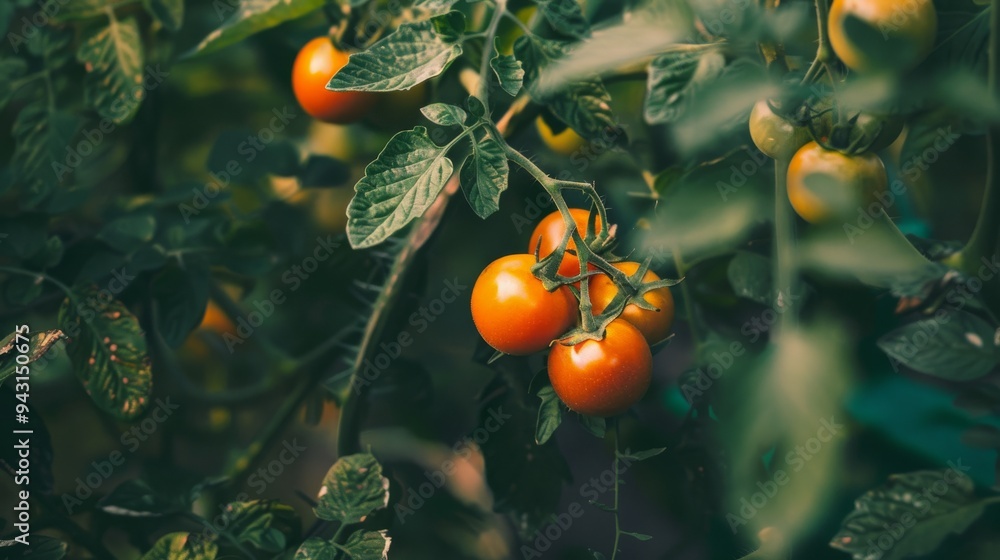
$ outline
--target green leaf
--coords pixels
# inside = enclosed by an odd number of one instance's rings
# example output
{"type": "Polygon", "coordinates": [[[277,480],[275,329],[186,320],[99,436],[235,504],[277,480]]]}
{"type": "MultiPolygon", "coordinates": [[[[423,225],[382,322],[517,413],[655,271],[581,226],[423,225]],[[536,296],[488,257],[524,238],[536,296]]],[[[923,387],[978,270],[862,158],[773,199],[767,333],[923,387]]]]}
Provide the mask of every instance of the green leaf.
{"type": "Polygon", "coordinates": [[[489,134],[483,134],[481,139],[477,141],[474,132],[470,137],[473,147],[473,152],[466,160],[460,172],[461,187],[466,197],[476,214],[484,219],[499,210],[499,198],[508,185],[509,165],[502,145],[489,134]]]}
{"type": "Polygon", "coordinates": [[[631,461],[642,461],[659,455],[666,451],[665,446],[660,448],[654,448],[637,452],[631,452],[627,451],[621,455],[622,458],[631,461]]]}
{"type": "Polygon", "coordinates": [[[242,544],[264,552],[277,553],[283,551],[290,540],[298,540],[301,529],[301,522],[295,510],[289,506],[270,500],[253,500],[249,501],[229,503],[223,511],[227,523],[226,528],[227,532],[242,544]]]}
{"type": "Polygon", "coordinates": [[[168,30],[174,32],[180,29],[183,21],[184,11],[184,0],[143,0],[146,9],[168,30]]]}
{"type": "Polygon", "coordinates": [[[649,66],[644,112],[645,120],[651,124],[669,123],[674,122],[684,114],[685,109],[689,106],[691,98],[697,95],[700,87],[719,76],[725,67],[725,58],[715,45],[683,45],[654,59],[649,66]]]}
{"type": "Polygon", "coordinates": [[[201,535],[182,532],[174,532],[161,537],[151,549],[139,559],[142,560],[213,560],[217,558],[218,552],[218,547],[214,540],[205,538],[201,535]]]}
{"type": "Polygon", "coordinates": [[[629,532],[625,531],[621,531],[620,534],[632,537],[640,541],[647,541],[652,539],[653,537],[650,535],[638,533],[629,532]]]}
{"type": "Polygon", "coordinates": [[[75,371],[88,394],[100,408],[121,420],[132,420],[141,414],[148,404],[152,386],[151,363],[147,353],[146,341],[137,319],[122,302],[116,299],[110,299],[94,285],[73,289],[73,299],[66,298],[59,312],[59,325],[69,338],[67,353],[75,371]]]}
{"type": "Polygon", "coordinates": [[[167,266],[151,280],[150,294],[157,306],[155,315],[157,332],[171,348],[178,348],[200,323],[204,315],[208,301],[210,272],[207,263],[198,259],[185,259],[183,263],[172,263],[167,266]]]}
{"type": "Polygon", "coordinates": [[[769,306],[772,302],[772,266],[769,259],[758,254],[739,250],[729,263],[727,270],[728,279],[736,295],[769,306]]]}
{"type": "Polygon", "coordinates": [[[434,103],[421,109],[421,113],[429,120],[434,123],[444,126],[464,125],[469,115],[461,108],[454,105],[443,103],[434,103]]]}
{"type": "Polygon", "coordinates": [[[537,0],[538,7],[544,17],[554,29],[560,33],[582,39],[590,34],[590,28],[582,9],[576,0],[537,0]]]}
{"type": "Polygon", "coordinates": [[[535,436],[535,440],[536,444],[541,445],[545,444],[551,437],[559,426],[562,420],[561,402],[559,398],[552,387],[547,385],[538,391],[538,396],[541,400],[538,413],[535,436]]]}
{"type": "Polygon", "coordinates": [[[578,418],[585,429],[596,437],[604,439],[606,433],[606,419],[602,417],[589,416],[581,414],[577,416],[578,418]]]}
{"type": "Polygon", "coordinates": [[[100,116],[119,124],[129,121],[137,111],[145,95],[145,91],[142,86],[144,59],[142,39],[135,18],[131,17],[120,21],[111,15],[107,25],[91,32],[80,44],[77,50],[77,59],[85,66],[87,73],[84,79],[84,97],[88,105],[94,108],[100,116]]]}
{"type": "Polygon", "coordinates": [[[114,9],[116,2],[115,0],[78,0],[65,3],[55,15],[55,20],[61,22],[80,21],[105,15],[107,9],[114,9]]]}
{"type": "Polygon", "coordinates": [[[103,241],[112,248],[126,254],[130,254],[152,241],[156,230],[156,222],[154,217],[148,214],[124,216],[106,224],[98,234],[97,238],[103,241]]]}
{"type": "Polygon", "coordinates": [[[114,488],[111,493],[103,497],[98,503],[98,507],[106,513],[117,516],[130,517],[161,517],[179,510],[176,504],[163,499],[143,480],[133,479],[124,482],[114,488]]]}
{"type": "Polygon", "coordinates": [[[995,339],[997,329],[979,317],[961,309],[943,308],[937,311],[933,317],[905,325],[881,337],[878,342],[879,347],[894,360],[922,373],[953,381],[971,381],[986,375],[997,365],[998,351],[995,339]]]}
{"type": "Polygon", "coordinates": [[[302,545],[297,549],[293,560],[336,560],[340,552],[339,548],[328,540],[317,537],[310,537],[302,543],[302,545]]]}
{"type": "Polygon", "coordinates": [[[389,480],[382,475],[382,468],[373,455],[365,453],[352,455],[338,459],[328,472],[319,493],[319,502],[315,509],[315,513],[320,519],[345,523],[356,523],[364,521],[370,514],[387,506],[389,498],[389,480]]]}
{"type": "Polygon", "coordinates": [[[224,24],[210,33],[191,51],[185,57],[207,54],[239,42],[255,34],[294,19],[299,18],[323,6],[326,0],[241,0],[237,6],[235,2],[213,2],[215,14],[218,18],[229,16],[224,24]]]}
{"type": "Polygon", "coordinates": [[[12,333],[0,341],[0,384],[15,372],[18,365],[25,365],[17,363],[17,357],[23,354],[27,356],[27,364],[33,363],[44,355],[57,342],[65,337],[62,331],[56,330],[39,331],[31,334],[27,337],[28,351],[24,354],[14,347],[25,344],[23,337],[19,338],[17,333],[12,333]]]}
{"type": "Polygon", "coordinates": [[[462,52],[462,43],[451,41],[436,30],[434,21],[422,21],[402,25],[395,31],[362,52],[350,55],[348,64],[337,72],[330,81],[326,88],[337,91],[389,91],[409,89],[442,73],[462,52]]]}
{"type": "Polygon", "coordinates": [[[67,544],[58,539],[44,535],[32,534],[30,538],[30,546],[27,547],[15,540],[0,540],[0,555],[6,560],[60,560],[66,556],[68,549],[67,544]]]}
{"type": "Polygon", "coordinates": [[[14,81],[24,75],[27,71],[28,65],[23,59],[15,57],[5,57],[0,60],[0,109],[2,109],[10,100],[16,92],[16,89],[12,87],[14,81]]]}
{"type": "Polygon", "coordinates": [[[430,139],[424,127],[417,127],[413,130],[400,132],[393,136],[374,162],[370,163],[365,170],[365,175],[355,187],[356,194],[348,206],[348,238],[353,248],[369,247],[380,243],[421,215],[429,208],[443,188],[453,171],[453,162],[445,155],[449,146],[439,147],[430,139]]]}
{"type": "Polygon", "coordinates": [[[843,520],[841,529],[829,544],[834,548],[851,554],[854,560],[868,560],[873,543],[880,547],[885,535],[889,535],[886,527],[898,527],[902,534],[892,533],[892,545],[889,549],[879,548],[879,560],[897,560],[929,554],[937,550],[948,535],[962,533],[981,515],[989,500],[975,497],[972,479],[954,468],[947,470],[920,471],[890,476],[888,483],[865,494],[856,501],[854,510],[843,520]]]}
{"type": "Polygon", "coordinates": [[[565,56],[567,49],[566,44],[534,37],[521,36],[515,41],[514,50],[518,60],[522,61],[525,73],[524,80],[529,92],[536,101],[545,105],[562,121],[582,136],[589,139],[603,139],[607,130],[619,128],[611,110],[611,97],[600,80],[594,79],[569,83],[554,92],[544,92],[540,86],[541,78],[549,66],[565,56]]]}
{"type": "Polygon", "coordinates": [[[58,111],[52,113],[46,100],[38,99],[19,111],[13,126],[13,133],[17,146],[12,159],[18,177],[26,186],[34,203],[40,201],[53,189],[71,177],[72,169],[63,164],[67,159],[66,147],[70,146],[81,121],[78,117],[58,111]]]}
{"type": "Polygon", "coordinates": [[[391,539],[387,535],[387,531],[362,531],[353,532],[343,545],[353,560],[387,560],[387,556],[391,543],[391,539]]]}
{"type": "Polygon", "coordinates": [[[521,90],[525,73],[521,63],[514,55],[503,55],[500,51],[500,38],[496,38],[494,45],[494,56],[490,62],[491,67],[496,75],[502,89],[510,95],[515,96],[521,90]]]}

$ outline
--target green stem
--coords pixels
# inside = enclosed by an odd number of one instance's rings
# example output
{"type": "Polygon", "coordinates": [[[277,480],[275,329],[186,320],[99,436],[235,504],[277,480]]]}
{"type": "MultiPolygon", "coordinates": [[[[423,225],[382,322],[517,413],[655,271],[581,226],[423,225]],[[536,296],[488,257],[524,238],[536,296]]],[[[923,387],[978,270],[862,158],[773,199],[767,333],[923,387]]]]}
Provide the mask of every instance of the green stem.
{"type": "Polygon", "coordinates": [[[34,272],[14,267],[0,266],[0,272],[4,272],[17,275],[26,276],[34,278],[40,278],[53,284],[62,290],[70,300],[76,303],[75,297],[72,291],[67,285],[55,278],[41,272],[34,272]]]}
{"type": "Polygon", "coordinates": [[[254,554],[246,548],[232,535],[225,529],[221,530],[217,528],[210,522],[202,517],[190,512],[184,512],[182,516],[201,525],[212,534],[219,535],[241,553],[245,558],[255,558],[254,554]]]}
{"type": "MultiPolygon", "coordinates": [[[[689,282],[681,282],[680,286],[685,312],[688,318],[688,324],[692,339],[694,342],[696,352],[701,349],[702,344],[702,340],[697,323],[697,319],[692,295],[689,286],[689,282]]],[[[674,263],[677,270],[678,277],[685,277],[689,268],[685,263],[678,247],[671,248],[674,263]]]]}
{"type": "Polygon", "coordinates": [[[489,114],[490,110],[489,99],[489,89],[490,79],[489,75],[490,65],[490,61],[492,57],[494,45],[494,40],[500,22],[506,12],[506,6],[507,0],[495,0],[494,10],[489,24],[485,32],[483,50],[479,74],[480,78],[479,86],[477,96],[483,104],[489,114]]]}
{"type": "Polygon", "coordinates": [[[793,295],[797,290],[795,284],[797,280],[797,265],[794,250],[794,219],[787,193],[787,175],[789,163],[788,159],[777,159],[775,163],[774,249],[774,268],[775,308],[780,314],[779,327],[794,328],[796,321],[796,311],[793,306],[793,295]]]}
{"type": "MultiPolygon", "coordinates": [[[[968,274],[975,274],[983,257],[988,259],[996,254],[998,238],[1000,238],[1000,172],[997,168],[1000,161],[1000,125],[991,125],[987,133],[987,178],[985,191],[978,218],[970,240],[960,253],[953,258],[952,264],[957,264],[959,268],[968,274]]],[[[995,97],[1000,91],[1000,0],[993,0],[991,4],[988,85],[991,95],[995,97]]]]}

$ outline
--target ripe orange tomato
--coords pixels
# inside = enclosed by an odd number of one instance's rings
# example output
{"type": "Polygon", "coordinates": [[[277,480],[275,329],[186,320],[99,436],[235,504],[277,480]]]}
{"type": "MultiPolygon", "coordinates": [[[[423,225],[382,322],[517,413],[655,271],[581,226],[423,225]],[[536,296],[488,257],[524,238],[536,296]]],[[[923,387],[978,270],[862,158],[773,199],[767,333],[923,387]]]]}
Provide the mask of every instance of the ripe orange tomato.
{"type": "Polygon", "coordinates": [[[486,267],[479,276],[473,288],[471,300],[471,309],[474,322],[482,338],[498,351],[514,355],[524,355],[543,350],[572,327],[577,319],[577,301],[567,287],[563,286],[552,292],[547,291],[540,280],[533,276],[530,269],[535,262],[534,256],[527,254],[515,254],[499,258],[486,267]]]}
{"type": "Polygon", "coordinates": [[[548,372],[551,383],[556,393],[569,408],[580,413],[593,416],[613,416],[624,412],[644,395],[651,383],[652,357],[650,349],[641,332],[626,321],[618,319],[608,325],[603,341],[588,340],[572,346],[557,344],[552,348],[548,358],[548,372]]]}
{"type": "MultiPolygon", "coordinates": [[[[645,310],[633,304],[627,305],[619,317],[636,327],[643,335],[649,344],[654,344],[663,340],[669,335],[675,312],[674,300],[668,287],[664,287],[644,293],[643,299],[659,309],[659,311],[645,310]]],[[[592,312],[596,315],[604,311],[619,291],[612,279],[604,273],[590,278],[589,285],[589,294],[592,304],[592,312]]],[[[635,262],[620,262],[612,265],[630,276],[638,271],[640,264],[635,262]]],[[[643,277],[643,282],[650,282],[660,280],[659,276],[651,271],[647,271],[643,277]]]]}
{"type": "Polygon", "coordinates": [[[536,119],[536,127],[540,136],[549,149],[566,156],[570,156],[585,146],[587,143],[586,139],[581,136],[568,126],[558,133],[554,133],[552,129],[541,116],[536,119]]]}
{"type": "Polygon", "coordinates": [[[865,72],[888,71],[906,71],[915,67],[926,58],[933,48],[937,27],[937,14],[932,0],[834,0],[829,15],[828,28],[830,43],[837,56],[851,69],[865,72]]]}
{"type": "Polygon", "coordinates": [[[857,209],[866,207],[877,200],[876,194],[887,189],[888,180],[884,166],[880,158],[872,152],[856,155],[849,155],[826,149],[813,141],[801,148],[793,157],[789,165],[787,176],[787,190],[789,199],[794,209],[804,220],[815,224],[853,217],[857,209]]]}
{"type": "Polygon", "coordinates": [[[360,120],[371,110],[377,98],[375,94],[368,92],[336,92],[327,90],[326,86],[334,75],[348,63],[349,54],[336,48],[329,37],[318,37],[308,42],[299,52],[293,65],[292,74],[292,85],[295,96],[301,107],[309,114],[315,118],[329,123],[346,124],[360,120]]]}
{"type": "MultiPolygon", "coordinates": [[[[561,213],[557,210],[541,220],[532,233],[529,241],[528,252],[533,254],[537,245],[539,251],[539,259],[544,258],[554,252],[559,245],[566,232],[566,228],[561,213]]],[[[571,277],[581,274],[579,261],[576,256],[565,253],[559,267],[558,272],[561,276],[571,277]]],[[[585,236],[590,213],[587,209],[571,208],[570,211],[581,237],[585,236]]],[[[603,228],[599,215],[595,223],[595,232],[600,232],[603,228]]],[[[567,250],[576,250],[575,242],[571,239],[567,246],[567,250]]]]}

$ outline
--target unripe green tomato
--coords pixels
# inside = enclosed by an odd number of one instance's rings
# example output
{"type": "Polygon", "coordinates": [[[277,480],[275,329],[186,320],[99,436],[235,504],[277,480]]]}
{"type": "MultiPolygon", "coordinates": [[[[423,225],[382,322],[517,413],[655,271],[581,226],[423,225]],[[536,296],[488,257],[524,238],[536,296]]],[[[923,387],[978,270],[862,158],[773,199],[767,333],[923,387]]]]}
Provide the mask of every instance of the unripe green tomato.
{"type": "Polygon", "coordinates": [[[799,148],[811,140],[808,129],[795,125],[773,112],[767,100],[760,100],[752,109],[749,122],[750,133],[754,143],[761,152],[773,159],[779,159],[786,160],[792,157],[799,148]]]}

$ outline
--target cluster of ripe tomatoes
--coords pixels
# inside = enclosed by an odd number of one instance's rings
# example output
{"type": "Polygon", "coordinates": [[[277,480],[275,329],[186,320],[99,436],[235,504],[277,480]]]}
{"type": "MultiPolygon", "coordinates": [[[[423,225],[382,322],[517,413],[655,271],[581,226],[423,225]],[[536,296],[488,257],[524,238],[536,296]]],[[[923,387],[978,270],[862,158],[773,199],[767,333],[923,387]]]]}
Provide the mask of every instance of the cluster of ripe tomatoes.
{"type": "MultiPolygon", "coordinates": [[[[789,200],[797,214],[810,223],[823,224],[851,218],[858,208],[869,208],[889,186],[884,164],[876,153],[892,144],[903,130],[904,121],[897,116],[854,110],[821,98],[817,102],[792,103],[782,111],[770,101],[761,101],[752,110],[749,123],[751,136],[759,150],[773,159],[788,162],[787,189],[789,200]]],[[[932,0],[909,0],[902,2],[875,0],[837,0],[832,4],[827,29],[830,45],[837,56],[850,71],[867,76],[888,73],[899,74],[913,69],[925,59],[933,48],[937,27],[937,16],[932,0]],[[865,38],[866,29],[868,44],[857,43],[865,38]]]]}
{"type": "MultiPolygon", "coordinates": [[[[559,341],[580,322],[579,285],[564,284],[549,292],[532,272],[533,264],[556,251],[566,232],[566,222],[557,210],[543,219],[533,231],[528,246],[529,253],[507,255],[492,262],[480,274],[473,289],[471,301],[472,316],[480,334],[495,350],[512,355],[525,355],[549,349],[548,376],[557,395],[571,410],[591,416],[612,416],[624,412],[644,395],[651,381],[652,357],[650,346],[667,339],[674,317],[674,302],[668,287],[656,288],[640,295],[653,309],[644,309],[632,303],[626,306],[619,317],[609,324],[601,340],[589,339],[570,345],[559,341]]],[[[598,273],[586,278],[592,314],[602,314],[620,289],[607,274],[598,273]]],[[[574,252],[576,244],[570,240],[559,266],[558,275],[568,278],[581,277],[581,264],[574,252]]],[[[586,231],[589,211],[575,208],[570,210],[578,231],[586,231]]],[[[631,278],[640,270],[640,263],[624,261],[612,264],[631,278]]],[[[642,279],[643,284],[660,280],[654,272],[647,271],[642,279]]],[[[594,227],[598,232],[605,226],[598,220],[594,227]]]]}

